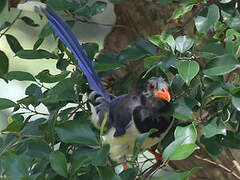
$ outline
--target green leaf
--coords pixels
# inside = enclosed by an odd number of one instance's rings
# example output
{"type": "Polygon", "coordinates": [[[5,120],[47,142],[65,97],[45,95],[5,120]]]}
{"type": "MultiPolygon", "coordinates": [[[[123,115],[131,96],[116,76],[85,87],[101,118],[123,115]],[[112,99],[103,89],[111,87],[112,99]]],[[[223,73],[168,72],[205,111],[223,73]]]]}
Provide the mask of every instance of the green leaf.
{"type": "Polygon", "coordinates": [[[175,42],[174,37],[170,34],[163,34],[159,35],[154,35],[150,37],[149,36],[149,41],[155,45],[161,48],[162,49],[164,49],[169,50],[169,48],[166,49],[167,45],[170,47],[172,52],[174,53],[175,49],[175,42]]]}
{"type": "Polygon", "coordinates": [[[182,78],[179,74],[176,74],[174,78],[172,80],[170,85],[171,87],[171,89],[174,95],[177,96],[183,93],[187,88],[187,87],[184,80],[182,78]]]}
{"type": "Polygon", "coordinates": [[[0,4],[0,14],[2,12],[6,4],[7,0],[2,0],[2,2],[0,4]]]}
{"type": "Polygon", "coordinates": [[[40,24],[35,24],[33,20],[30,18],[26,16],[22,16],[24,17],[19,18],[28,25],[34,27],[40,26],[38,25],[40,24]]]}
{"type": "MultiPolygon", "coordinates": [[[[76,99],[75,90],[74,92],[74,87],[76,83],[72,78],[68,78],[61,81],[51,89],[47,92],[47,99],[52,98],[52,100],[55,100],[51,102],[54,103],[54,102],[57,103],[59,101],[75,101],[76,99]]],[[[46,102],[45,100],[42,101],[46,102]]]]}
{"type": "Polygon", "coordinates": [[[200,168],[201,167],[195,167],[188,171],[176,172],[172,172],[167,175],[167,179],[163,179],[158,177],[154,178],[147,179],[150,180],[189,180],[189,179],[192,175],[193,174],[197,172],[200,168]]]}
{"type": "Polygon", "coordinates": [[[203,71],[204,74],[211,76],[218,76],[223,75],[232,71],[236,69],[240,65],[236,58],[233,56],[229,54],[225,54],[221,56],[219,56],[213,60],[208,63],[203,71]]]}
{"type": "Polygon", "coordinates": [[[218,5],[217,7],[215,4],[211,4],[213,5],[208,6],[208,10],[207,17],[199,16],[195,19],[195,25],[197,29],[197,31],[201,33],[205,33],[219,20],[220,16],[218,5]]]}
{"type": "Polygon", "coordinates": [[[148,135],[150,135],[155,132],[157,132],[157,131],[156,129],[152,129],[146,133],[143,133],[137,136],[134,147],[133,152],[133,159],[136,159],[138,154],[140,153],[142,149],[141,148],[146,138],[150,136],[148,135]]]}
{"type": "Polygon", "coordinates": [[[225,125],[219,117],[214,117],[208,124],[204,126],[202,131],[204,136],[207,138],[209,138],[218,134],[226,135],[226,127],[225,125]]]}
{"type": "Polygon", "coordinates": [[[78,16],[89,18],[91,18],[91,9],[88,5],[84,5],[86,6],[81,7],[74,11],[74,14],[78,16]]]}
{"type": "Polygon", "coordinates": [[[75,143],[89,145],[98,145],[98,142],[96,137],[92,130],[91,130],[87,124],[81,124],[80,122],[76,121],[68,121],[66,122],[61,124],[56,127],[56,131],[61,141],[65,142],[66,143],[75,143]]]}
{"type": "Polygon", "coordinates": [[[146,68],[150,68],[153,65],[158,67],[164,72],[166,72],[171,65],[173,65],[176,60],[176,57],[172,56],[168,57],[170,56],[162,57],[164,56],[151,56],[144,59],[144,65],[146,68]]]}
{"type": "Polygon", "coordinates": [[[223,44],[215,43],[205,43],[207,44],[203,44],[203,46],[197,51],[199,52],[209,56],[211,60],[214,56],[215,59],[216,56],[220,56],[226,54],[227,52],[222,45],[223,44]]]}
{"type": "Polygon", "coordinates": [[[187,158],[190,154],[191,156],[192,152],[199,148],[196,144],[194,144],[197,138],[196,130],[194,126],[192,125],[188,125],[190,126],[182,127],[177,127],[174,132],[175,140],[167,146],[164,150],[163,155],[163,159],[164,161],[169,160],[181,160],[187,158]]]}
{"type": "Polygon", "coordinates": [[[0,98],[0,110],[6,109],[17,106],[17,104],[12,101],[8,99],[2,98],[0,98]]]}
{"type": "Polygon", "coordinates": [[[52,27],[48,22],[42,29],[39,35],[39,39],[43,39],[48,36],[54,33],[54,31],[52,27]]]}
{"type": "Polygon", "coordinates": [[[118,4],[125,1],[126,0],[107,0],[110,2],[114,4],[118,4]]]}
{"type": "Polygon", "coordinates": [[[111,69],[116,68],[122,65],[124,63],[119,62],[118,56],[115,54],[109,53],[105,53],[107,54],[101,54],[97,57],[97,61],[95,63],[95,69],[101,71],[103,71],[111,69]]]}
{"type": "Polygon", "coordinates": [[[2,132],[18,132],[22,129],[23,125],[24,117],[22,115],[16,114],[14,115],[9,117],[8,119],[10,123],[6,128],[1,131],[2,132]]]}
{"type": "Polygon", "coordinates": [[[185,81],[188,86],[190,85],[191,81],[198,73],[200,68],[198,63],[195,61],[181,61],[180,65],[178,67],[178,71],[181,76],[185,81]]]}
{"type": "Polygon", "coordinates": [[[184,127],[178,126],[176,128],[174,134],[175,139],[182,138],[180,137],[185,137],[184,144],[191,144],[196,142],[197,138],[197,132],[195,126],[192,124],[189,125],[184,127]]]}
{"type": "Polygon", "coordinates": [[[187,51],[193,46],[194,42],[194,40],[186,36],[180,36],[178,37],[177,37],[175,41],[176,45],[176,50],[180,52],[181,53],[183,53],[187,51]]]}
{"type": "Polygon", "coordinates": [[[69,74],[71,72],[67,71],[63,71],[59,74],[55,75],[50,74],[49,71],[50,70],[43,70],[42,72],[38,73],[39,74],[35,76],[40,82],[45,83],[55,83],[59,81],[61,81],[66,78],[69,74]]]}
{"type": "Polygon", "coordinates": [[[77,149],[74,153],[71,159],[72,159],[71,163],[72,162],[77,159],[83,156],[87,156],[88,158],[84,162],[84,166],[89,166],[90,164],[94,166],[106,166],[107,164],[108,157],[109,153],[110,147],[108,144],[104,144],[101,148],[101,149],[92,148],[88,147],[85,146],[85,147],[82,146],[77,149]]]}
{"type": "MultiPolygon", "coordinates": [[[[240,33],[236,31],[233,29],[228,29],[226,33],[226,37],[225,37],[224,41],[226,44],[226,48],[230,54],[231,53],[234,56],[237,52],[240,45],[240,33]]],[[[239,58],[239,55],[238,56],[239,58]]]]}
{"type": "Polygon", "coordinates": [[[70,174],[71,176],[75,174],[82,166],[83,168],[83,165],[84,161],[89,157],[86,156],[82,156],[78,158],[73,160],[72,165],[71,163],[70,174]]]}
{"type": "Polygon", "coordinates": [[[17,154],[11,153],[6,153],[8,154],[4,154],[1,158],[1,161],[4,172],[7,176],[8,177],[15,180],[21,180],[25,177],[28,177],[28,175],[29,161],[25,155],[21,154],[15,155],[17,154]]]}
{"type": "Polygon", "coordinates": [[[50,0],[52,1],[47,1],[47,5],[48,5],[54,9],[58,11],[59,9],[59,11],[62,10],[68,10],[74,8],[75,8],[75,4],[66,0],[50,0]]]}
{"type": "Polygon", "coordinates": [[[239,111],[240,111],[240,93],[237,94],[232,96],[232,103],[235,108],[239,111]]]}
{"type": "Polygon", "coordinates": [[[192,119],[193,110],[192,110],[196,105],[200,105],[199,104],[194,98],[188,97],[184,97],[186,98],[181,98],[175,101],[174,106],[174,112],[173,116],[178,119],[181,120],[185,121],[188,120],[192,119]]]}
{"type": "Polygon", "coordinates": [[[65,156],[62,152],[58,151],[53,151],[55,152],[51,152],[49,156],[49,159],[51,166],[57,173],[58,174],[66,178],[67,178],[67,161],[65,156]]]}
{"type": "MultiPolygon", "coordinates": [[[[99,169],[99,171],[101,179],[108,180],[123,180],[117,175],[116,174],[111,167],[98,167],[99,169]]],[[[129,177],[128,178],[129,180],[129,177]]]]}
{"type": "Polygon", "coordinates": [[[171,160],[181,160],[185,159],[192,154],[195,150],[199,149],[199,147],[195,144],[183,144],[179,146],[169,155],[168,159],[171,160]]]}
{"type": "Polygon", "coordinates": [[[25,81],[36,81],[32,74],[28,73],[29,72],[17,71],[12,71],[4,75],[5,78],[10,81],[12,80],[25,81]]]}
{"type": "Polygon", "coordinates": [[[176,19],[180,17],[186,13],[192,10],[192,9],[194,5],[192,3],[191,5],[183,6],[176,9],[175,10],[173,13],[173,18],[176,19]]]}
{"type": "Polygon", "coordinates": [[[28,170],[30,163],[26,156],[22,154],[19,154],[17,155],[11,152],[10,153],[4,154],[1,158],[1,162],[5,175],[13,180],[21,180],[25,178],[23,177],[28,177],[28,170]]]}
{"type": "Polygon", "coordinates": [[[48,158],[49,155],[51,151],[51,149],[48,144],[44,141],[39,139],[30,139],[29,141],[25,142],[22,143],[25,148],[26,148],[25,151],[26,155],[30,156],[28,157],[39,158],[48,158]]]}
{"type": "Polygon", "coordinates": [[[44,40],[44,38],[40,38],[34,43],[33,50],[34,50],[38,49],[43,42],[44,40]]]}
{"type": "Polygon", "coordinates": [[[40,119],[37,119],[33,121],[28,122],[24,127],[21,132],[23,134],[21,135],[40,136],[44,136],[45,134],[44,135],[44,131],[45,130],[41,129],[41,125],[43,125],[47,120],[43,118],[38,118],[40,119]]]}
{"type": "Polygon", "coordinates": [[[0,77],[4,76],[8,71],[9,69],[9,62],[8,58],[4,52],[0,50],[0,77]]]}
{"type": "Polygon", "coordinates": [[[93,59],[96,54],[99,50],[99,47],[97,43],[85,43],[81,45],[83,46],[83,47],[87,53],[89,58],[92,59],[93,59]]]}
{"type": "Polygon", "coordinates": [[[223,150],[223,148],[221,144],[219,143],[218,138],[217,136],[214,136],[210,138],[207,138],[203,136],[201,136],[200,141],[205,147],[208,153],[214,158],[216,158],[223,150]]]}
{"type": "Polygon", "coordinates": [[[95,15],[103,12],[107,5],[107,3],[102,1],[96,1],[92,4],[91,9],[91,15],[94,16],[95,15]]]}
{"type": "Polygon", "coordinates": [[[47,59],[51,58],[53,59],[57,59],[57,56],[47,51],[42,49],[37,49],[39,50],[21,50],[16,53],[16,57],[17,56],[24,59],[47,59]]]}
{"type": "Polygon", "coordinates": [[[23,50],[23,48],[17,39],[13,36],[9,34],[5,34],[7,41],[11,49],[14,53],[16,53],[21,50],[23,50]]]}
{"type": "Polygon", "coordinates": [[[130,168],[126,170],[125,170],[118,175],[120,176],[122,180],[128,180],[126,179],[131,180],[137,179],[136,178],[136,177],[138,173],[138,168],[130,168]]]}
{"type": "Polygon", "coordinates": [[[235,133],[231,131],[227,131],[227,135],[225,136],[222,135],[218,140],[220,144],[226,147],[237,149],[240,149],[240,138],[238,133],[235,133]]]}

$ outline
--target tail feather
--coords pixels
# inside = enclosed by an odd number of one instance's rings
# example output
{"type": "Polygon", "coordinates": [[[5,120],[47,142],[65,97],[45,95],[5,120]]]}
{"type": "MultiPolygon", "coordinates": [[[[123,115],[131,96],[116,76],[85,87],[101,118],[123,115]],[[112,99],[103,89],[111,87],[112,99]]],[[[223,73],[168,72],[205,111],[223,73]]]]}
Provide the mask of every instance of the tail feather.
{"type": "Polygon", "coordinates": [[[47,18],[49,22],[61,40],[70,50],[74,56],[77,60],[80,67],[84,73],[87,78],[90,88],[94,91],[95,91],[107,100],[109,101],[110,99],[108,92],[107,92],[102,83],[100,78],[94,68],[92,61],[90,60],[82,46],[79,43],[76,37],[69,27],[62,19],[62,18],[57,15],[53,9],[45,4],[37,2],[37,3],[32,2],[30,1],[23,4],[19,4],[17,8],[24,10],[28,10],[36,12],[40,12],[44,14],[47,18]]]}

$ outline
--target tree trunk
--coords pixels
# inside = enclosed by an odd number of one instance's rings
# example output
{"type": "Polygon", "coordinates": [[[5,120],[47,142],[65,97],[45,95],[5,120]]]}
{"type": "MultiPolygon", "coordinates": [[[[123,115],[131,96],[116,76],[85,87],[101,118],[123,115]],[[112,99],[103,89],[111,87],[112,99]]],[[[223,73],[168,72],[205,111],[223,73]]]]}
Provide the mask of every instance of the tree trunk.
{"type": "MultiPolygon", "coordinates": [[[[171,20],[172,13],[178,5],[173,3],[171,4],[158,4],[154,2],[149,2],[145,0],[126,0],[126,1],[115,6],[116,21],[116,25],[122,25],[120,26],[114,26],[112,30],[105,39],[103,53],[109,52],[116,53],[123,49],[128,45],[135,41],[138,38],[143,37],[147,38],[152,35],[156,34],[160,34],[165,32],[169,29],[178,26],[180,26],[184,29],[179,33],[183,34],[187,34],[194,37],[193,31],[194,27],[192,20],[193,14],[188,14],[185,19],[181,19],[185,22],[180,22],[171,20]]],[[[187,159],[182,161],[173,161],[169,163],[177,170],[188,170],[194,167],[203,167],[190,178],[200,180],[200,179],[209,180],[207,179],[216,180],[231,180],[238,179],[237,174],[233,174],[231,171],[237,172],[232,162],[228,157],[225,152],[218,156],[217,160],[212,160],[207,153],[202,144],[201,149],[196,151],[193,155],[187,159]],[[211,162],[215,162],[219,165],[215,165],[211,163],[211,162]],[[205,159],[204,157],[212,161],[210,162],[205,159]]],[[[111,80],[114,79],[117,81],[127,72],[131,71],[135,73],[136,79],[144,70],[143,63],[136,62],[132,62],[120,71],[111,76],[111,80]]],[[[197,9],[195,12],[199,12],[201,10],[197,9]]],[[[239,159],[239,158],[235,152],[234,154],[239,159]]]]}

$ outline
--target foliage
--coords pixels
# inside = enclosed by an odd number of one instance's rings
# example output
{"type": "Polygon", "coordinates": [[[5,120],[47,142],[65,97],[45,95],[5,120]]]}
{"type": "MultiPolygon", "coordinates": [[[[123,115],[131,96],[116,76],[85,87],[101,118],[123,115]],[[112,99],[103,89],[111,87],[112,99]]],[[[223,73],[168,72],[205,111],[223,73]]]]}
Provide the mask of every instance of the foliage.
{"type": "MultiPolygon", "coordinates": [[[[117,53],[108,53],[97,56],[94,67],[104,75],[114,72],[116,68],[126,66],[129,62],[144,59],[144,64],[146,71],[142,76],[160,75],[168,78],[174,98],[172,115],[175,119],[174,127],[162,142],[163,152],[163,166],[172,160],[181,160],[186,158],[200,147],[196,144],[199,139],[211,157],[216,158],[223,150],[240,149],[239,123],[240,119],[240,77],[238,69],[240,65],[240,15],[233,5],[228,6],[231,0],[218,2],[194,0],[178,0],[183,5],[174,11],[172,19],[180,19],[195,8],[200,9],[194,19],[196,31],[194,35],[178,35],[179,29],[171,29],[164,34],[154,35],[146,39],[138,39],[130,46],[117,53]],[[209,33],[213,34],[211,39],[205,40],[209,33]]],[[[85,79],[73,56],[59,40],[55,52],[40,48],[42,43],[47,36],[56,36],[49,24],[43,27],[38,40],[31,49],[24,49],[24,42],[19,42],[14,35],[6,33],[15,23],[6,22],[0,26],[1,38],[5,36],[11,49],[18,57],[32,61],[39,59],[56,59],[56,68],[62,72],[54,76],[46,69],[35,76],[28,72],[14,71],[9,72],[8,54],[0,50],[0,77],[7,83],[12,80],[32,82],[25,90],[26,96],[16,102],[0,97],[0,110],[12,108],[13,112],[8,120],[10,124],[0,132],[7,135],[0,139],[1,178],[10,179],[30,179],[34,180],[47,179],[119,179],[134,179],[141,170],[135,157],[130,163],[133,167],[118,174],[113,169],[118,165],[112,161],[111,167],[108,163],[109,146],[102,144],[99,131],[93,128],[90,122],[90,103],[86,98],[86,93],[90,92],[85,79]],[[41,112],[37,109],[40,105],[47,108],[47,112],[41,112]],[[66,69],[71,65],[75,66],[75,70],[70,71],[66,69]],[[51,88],[46,87],[45,84],[52,84],[51,88]],[[27,113],[19,113],[22,108],[27,113]]],[[[79,18],[86,21],[93,16],[102,12],[107,4],[101,1],[90,3],[86,0],[76,1],[52,0],[45,2],[56,10],[63,11],[75,21],[79,18]]],[[[127,92],[133,79],[128,73],[120,83],[118,93],[127,92]]],[[[187,179],[199,168],[195,168],[188,171],[170,174],[169,179],[187,179]]],[[[87,43],[83,45],[89,56],[93,59],[99,51],[98,45],[94,43],[87,43]]],[[[138,137],[134,151],[134,157],[141,153],[140,148],[144,140],[150,133],[138,137]]],[[[33,28],[39,26],[28,16],[17,16],[15,20],[20,20],[33,28]]],[[[108,0],[114,4],[124,2],[121,0],[108,0]]],[[[171,3],[171,0],[158,0],[159,3],[171,3]]],[[[3,8],[1,3],[0,12],[3,8]]]]}

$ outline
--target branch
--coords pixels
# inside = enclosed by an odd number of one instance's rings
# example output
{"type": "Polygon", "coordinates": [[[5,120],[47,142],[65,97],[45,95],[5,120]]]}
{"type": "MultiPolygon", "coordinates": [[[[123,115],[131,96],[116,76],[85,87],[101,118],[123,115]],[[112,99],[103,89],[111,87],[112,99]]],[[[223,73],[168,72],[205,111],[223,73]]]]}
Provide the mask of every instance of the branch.
{"type": "Polygon", "coordinates": [[[85,20],[87,19],[82,19],[78,17],[77,17],[69,12],[68,11],[64,11],[67,15],[79,22],[84,23],[92,24],[111,27],[128,28],[124,25],[122,25],[108,24],[101,23],[85,20]]]}
{"type": "Polygon", "coordinates": [[[3,33],[0,34],[0,38],[7,33],[7,32],[17,20],[20,16],[22,12],[21,10],[15,18],[6,29],[3,33]]]}
{"type": "Polygon", "coordinates": [[[232,170],[221,164],[219,164],[206,158],[203,158],[197,155],[194,155],[195,158],[206,162],[210,164],[214,165],[222,169],[228,173],[231,174],[236,178],[240,180],[240,176],[239,176],[234,172],[232,170]]]}

